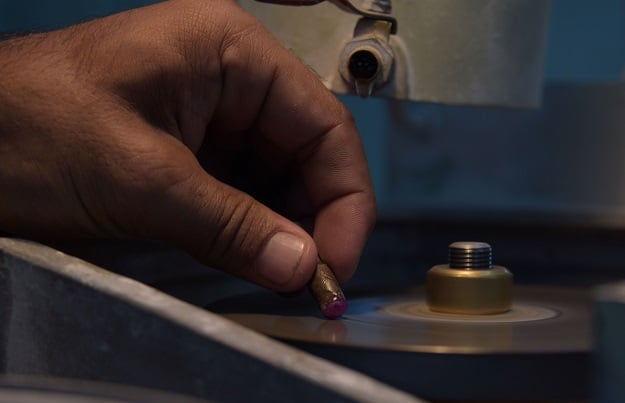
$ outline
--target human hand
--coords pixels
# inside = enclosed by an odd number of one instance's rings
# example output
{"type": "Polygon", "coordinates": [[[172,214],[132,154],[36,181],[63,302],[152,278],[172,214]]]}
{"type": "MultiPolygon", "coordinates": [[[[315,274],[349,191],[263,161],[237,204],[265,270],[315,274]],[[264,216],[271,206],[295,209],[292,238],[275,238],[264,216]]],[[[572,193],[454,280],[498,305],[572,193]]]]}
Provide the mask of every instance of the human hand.
{"type": "Polygon", "coordinates": [[[311,276],[319,253],[343,283],[352,275],[374,221],[375,201],[362,147],[349,112],[312,73],[272,38],[260,24],[230,0],[173,0],[49,33],[32,35],[0,43],[0,230],[21,236],[48,237],[145,238],[158,239],[183,248],[204,263],[284,293],[300,289],[311,276]],[[310,230],[310,235],[293,221],[310,230]]]}

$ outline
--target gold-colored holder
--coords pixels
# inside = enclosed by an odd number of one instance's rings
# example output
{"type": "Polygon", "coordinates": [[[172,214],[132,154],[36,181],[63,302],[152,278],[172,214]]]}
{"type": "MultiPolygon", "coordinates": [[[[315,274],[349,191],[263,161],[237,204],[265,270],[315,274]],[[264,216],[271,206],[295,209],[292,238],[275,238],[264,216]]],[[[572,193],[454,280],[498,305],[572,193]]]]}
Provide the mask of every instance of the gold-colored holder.
{"type": "Polygon", "coordinates": [[[512,302],[513,275],[505,267],[492,265],[492,251],[489,244],[474,242],[457,242],[450,245],[450,263],[445,265],[437,265],[429,270],[426,277],[426,301],[431,311],[459,314],[491,314],[502,313],[510,310],[512,302]]]}

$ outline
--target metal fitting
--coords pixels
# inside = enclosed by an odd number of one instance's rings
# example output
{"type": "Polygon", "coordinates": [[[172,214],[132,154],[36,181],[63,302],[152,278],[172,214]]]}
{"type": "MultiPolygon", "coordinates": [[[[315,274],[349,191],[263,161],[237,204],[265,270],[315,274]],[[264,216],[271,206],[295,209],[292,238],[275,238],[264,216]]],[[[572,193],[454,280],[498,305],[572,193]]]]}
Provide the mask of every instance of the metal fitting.
{"type": "Polygon", "coordinates": [[[391,22],[380,20],[375,20],[367,18],[361,18],[358,22],[354,31],[354,36],[345,46],[341,54],[339,62],[339,70],[343,79],[355,89],[356,94],[362,97],[369,97],[372,93],[374,88],[378,88],[387,83],[390,77],[393,66],[394,54],[389,42],[392,26],[391,22]]]}
{"type": "Polygon", "coordinates": [[[435,266],[428,271],[426,277],[426,301],[431,311],[460,314],[489,314],[502,313],[510,310],[512,302],[512,294],[513,276],[505,267],[492,265],[492,249],[489,244],[480,242],[454,242],[449,247],[449,264],[435,266]]]}

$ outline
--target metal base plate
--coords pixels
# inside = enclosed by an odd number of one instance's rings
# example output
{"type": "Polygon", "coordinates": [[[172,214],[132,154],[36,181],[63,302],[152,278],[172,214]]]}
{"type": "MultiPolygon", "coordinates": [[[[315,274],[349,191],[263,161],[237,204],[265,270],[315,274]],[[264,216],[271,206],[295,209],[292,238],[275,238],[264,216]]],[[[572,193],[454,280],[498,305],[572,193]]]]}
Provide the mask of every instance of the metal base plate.
{"type": "Polygon", "coordinates": [[[254,294],[222,301],[211,308],[223,313],[227,318],[265,334],[284,340],[380,350],[424,352],[434,353],[497,354],[586,352],[590,350],[590,304],[586,293],[580,290],[545,287],[526,287],[518,286],[515,290],[515,296],[512,309],[506,313],[489,315],[467,315],[439,313],[430,311],[424,301],[423,288],[413,288],[380,292],[359,292],[348,296],[350,307],[347,313],[339,320],[329,321],[322,317],[309,296],[303,295],[296,298],[288,299],[269,293],[254,294]]]}
{"type": "Polygon", "coordinates": [[[381,291],[345,292],[351,308],[340,320],[325,320],[309,295],[286,298],[267,292],[231,298],[209,306],[228,318],[267,335],[280,339],[307,351],[362,372],[421,397],[437,400],[466,400],[499,399],[565,401],[588,398],[591,342],[591,315],[589,294],[583,290],[547,287],[516,286],[512,310],[506,313],[493,315],[456,315],[431,312],[424,303],[424,289],[419,287],[381,291]]]}

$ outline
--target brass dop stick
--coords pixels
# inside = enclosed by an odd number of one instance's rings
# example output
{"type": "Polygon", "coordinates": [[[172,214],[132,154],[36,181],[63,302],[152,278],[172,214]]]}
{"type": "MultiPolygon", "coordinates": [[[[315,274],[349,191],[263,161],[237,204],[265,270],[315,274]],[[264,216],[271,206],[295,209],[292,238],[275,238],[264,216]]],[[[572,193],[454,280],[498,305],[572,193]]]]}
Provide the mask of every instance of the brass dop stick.
{"type": "Polygon", "coordinates": [[[339,284],[331,268],[319,259],[316,268],[316,269],[311,279],[308,284],[308,288],[318,304],[320,309],[326,318],[330,319],[334,319],[338,318],[344,314],[348,307],[347,301],[339,284]]]}

